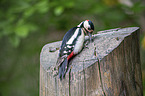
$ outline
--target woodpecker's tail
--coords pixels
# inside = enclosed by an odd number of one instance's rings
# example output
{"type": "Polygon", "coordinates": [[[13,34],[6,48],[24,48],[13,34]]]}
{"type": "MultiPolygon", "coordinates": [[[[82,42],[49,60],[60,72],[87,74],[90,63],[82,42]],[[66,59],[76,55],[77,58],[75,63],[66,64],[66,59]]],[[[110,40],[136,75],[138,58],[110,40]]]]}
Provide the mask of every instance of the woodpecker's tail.
{"type": "Polygon", "coordinates": [[[66,57],[65,59],[62,63],[59,68],[59,77],[61,81],[63,78],[64,78],[68,68],[68,61],[66,57]]]}

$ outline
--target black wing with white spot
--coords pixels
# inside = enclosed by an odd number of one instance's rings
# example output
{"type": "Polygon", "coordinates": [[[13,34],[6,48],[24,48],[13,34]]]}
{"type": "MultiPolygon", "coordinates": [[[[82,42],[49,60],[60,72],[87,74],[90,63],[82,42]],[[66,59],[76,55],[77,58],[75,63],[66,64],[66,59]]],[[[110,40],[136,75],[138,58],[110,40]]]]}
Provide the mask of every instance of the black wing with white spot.
{"type": "Polygon", "coordinates": [[[73,50],[74,48],[74,44],[66,44],[71,37],[75,32],[78,27],[73,27],[75,28],[70,29],[65,35],[63,39],[62,44],[59,51],[59,57],[61,57],[65,55],[69,55],[73,50]]]}
{"type": "Polygon", "coordinates": [[[62,48],[61,49],[59,55],[61,57],[66,55],[67,57],[74,49],[74,45],[70,44],[64,44],[66,45],[62,48]]]}

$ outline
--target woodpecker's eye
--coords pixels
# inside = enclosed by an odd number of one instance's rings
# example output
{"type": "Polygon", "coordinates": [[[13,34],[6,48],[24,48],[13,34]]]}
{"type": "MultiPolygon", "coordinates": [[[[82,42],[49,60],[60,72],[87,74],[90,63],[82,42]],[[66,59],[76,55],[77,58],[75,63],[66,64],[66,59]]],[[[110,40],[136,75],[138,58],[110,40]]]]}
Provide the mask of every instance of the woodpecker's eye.
{"type": "Polygon", "coordinates": [[[91,28],[88,28],[88,30],[91,30],[91,28]]]}

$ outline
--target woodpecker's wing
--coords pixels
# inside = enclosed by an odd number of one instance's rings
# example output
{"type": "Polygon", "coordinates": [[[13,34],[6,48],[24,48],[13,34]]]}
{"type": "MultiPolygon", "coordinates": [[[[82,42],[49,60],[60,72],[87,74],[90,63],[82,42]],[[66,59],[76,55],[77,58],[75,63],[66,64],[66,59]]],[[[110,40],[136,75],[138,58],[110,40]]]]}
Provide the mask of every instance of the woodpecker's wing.
{"type": "MultiPolygon", "coordinates": [[[[65,35],[62,42],[59,52],[59,56],[57,62],[57,66],[60,66],[64,60],[66,58],[67,58],[68,55],[72,52],[74,48],[74,44],[67,44],[67,43],[74,33],[78,27],[73,27],[75,28],[70,29],[65,35]]],[[[75,43],[75,42],[74,41],[74,43],[75,43]]]]}
{"type": "MultiPolygon", "coordinates": [[[[59,52],[60,57],[64,55],[64,53],[67,53],[64,51],[68,51],[67,52],[71,49],[73,48],[71,47],[75,47],[73,45],[75,44],[67,44],[67,43],[73,35],[78,27],[75,27],[71,29],[64,35],[61,46],[59,51],[60,53],[59,52]]],[[[68,56],[71,52],[67,54],[68,56]]],[[[73,43],[75,43],[74,41],[73,43]]]]}

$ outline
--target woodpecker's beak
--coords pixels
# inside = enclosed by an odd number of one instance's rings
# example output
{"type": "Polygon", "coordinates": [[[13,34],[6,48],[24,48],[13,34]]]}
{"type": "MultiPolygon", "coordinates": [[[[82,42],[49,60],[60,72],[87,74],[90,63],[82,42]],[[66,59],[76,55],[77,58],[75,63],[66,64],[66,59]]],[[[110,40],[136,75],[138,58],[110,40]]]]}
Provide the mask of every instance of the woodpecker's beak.
{"type": "Polygon", "coordinates": [[[92,34],[89,32],[88,34],[91,42],[93,42],[92,34]]]}

